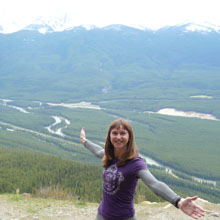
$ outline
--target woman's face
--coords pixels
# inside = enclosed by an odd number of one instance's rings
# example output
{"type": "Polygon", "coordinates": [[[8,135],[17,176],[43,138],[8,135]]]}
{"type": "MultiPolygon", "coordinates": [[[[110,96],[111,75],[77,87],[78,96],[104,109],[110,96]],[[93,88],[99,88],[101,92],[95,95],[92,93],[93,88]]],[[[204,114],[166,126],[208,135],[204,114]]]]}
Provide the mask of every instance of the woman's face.
{"type": "Polygon", "coordinates": [[[129,134],[127,130],[122,127],[122,125],[118,126],[120,127],[114,128],[112,129],[110,133],[110,140],[112,144],[113,145],[115,150],[118,151],[125,150],[127,146],[127,144],[129,140],[129,134]]]}

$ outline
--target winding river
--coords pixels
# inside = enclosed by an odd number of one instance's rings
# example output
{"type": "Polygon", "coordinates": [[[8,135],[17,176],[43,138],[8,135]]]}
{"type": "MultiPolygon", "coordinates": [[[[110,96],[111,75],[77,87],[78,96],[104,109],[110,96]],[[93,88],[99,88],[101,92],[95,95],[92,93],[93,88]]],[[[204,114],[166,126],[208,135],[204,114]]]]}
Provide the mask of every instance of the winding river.
{"type": "Polygon", "coordinates": [[[23,113],[31,113],[27,111],[23,108],[16,106],[7,104],[9,103],[13,101],[14,100],[4,99],[0,99],[2,102],[1,104],[0,102],[0,104],[8,107],[13,108],[23,113]]]}
{"type": "Polygon", "coordinates": [[[70,126],[70,121],[67,119],[63,117],[57,116],[52,116],[53,119],[54,117],[55,122],[52,124],[46,127],[45,127],[50,133],[58,135],[62,137],[65,137],[65,134],[63,134],[62,129],[68,128],[67,127],[69,124],[70,126]],[[54,129],[52,128],[59,124],[61,123],[64,122],[65,124],[64,126],[56,129],[54,129]]]}

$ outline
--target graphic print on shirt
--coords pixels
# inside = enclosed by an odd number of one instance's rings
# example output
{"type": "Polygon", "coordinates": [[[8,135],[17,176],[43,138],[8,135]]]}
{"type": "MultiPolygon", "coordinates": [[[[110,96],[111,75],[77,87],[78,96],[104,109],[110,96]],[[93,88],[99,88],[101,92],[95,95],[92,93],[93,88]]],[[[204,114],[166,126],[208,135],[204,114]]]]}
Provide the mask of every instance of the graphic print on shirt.
{"type": "Polygon", "coordinates": [[[118,171],[117,165],[115,164],[108,167],[109,168],[104,169],[103,173],[104,183],[104,191],[108,194],[114,194],[119,190],[121,182],[124,180],[124,176],[123,176],[122,172],[118,171]]]}

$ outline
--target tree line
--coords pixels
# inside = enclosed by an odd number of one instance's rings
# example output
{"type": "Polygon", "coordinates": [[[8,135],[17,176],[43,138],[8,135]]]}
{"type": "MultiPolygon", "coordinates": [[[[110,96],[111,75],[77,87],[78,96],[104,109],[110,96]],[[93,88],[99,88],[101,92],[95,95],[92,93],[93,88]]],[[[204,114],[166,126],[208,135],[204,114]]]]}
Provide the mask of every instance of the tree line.
{"type": "MultiPolygon", "coordinates": [[[[18,188],[21,193],[33,193],[43,188],[50,187],[59,186],[72,195],[74,198],[91,202],[100,202],[102,197],[102,168],[94,165],[62,159],[58,157],[39,153],[34,153],[16,149],[11,149],[0,147],[0,193],[15,193],[18,188]]],[[[194,185],[190,186],[187,182],[175,181],[170,177],[164,174],[164,176],[161,171],[152,168],[151,170],[156,177],[167,183],[178,193],[184,196],[185,195],[194,194],[198,189],[202,197],[214,202],[219,202],[220,200],[214,194],[218,192],[210,192],[209,188],[204,186],[202,189],[194,185]]],[[[163,200],[158,197],[147,187],[146,187],[140,180],[136,191],[135,202],[140,202],[146,200],[154,202],[159,202],[163,200]]]]}

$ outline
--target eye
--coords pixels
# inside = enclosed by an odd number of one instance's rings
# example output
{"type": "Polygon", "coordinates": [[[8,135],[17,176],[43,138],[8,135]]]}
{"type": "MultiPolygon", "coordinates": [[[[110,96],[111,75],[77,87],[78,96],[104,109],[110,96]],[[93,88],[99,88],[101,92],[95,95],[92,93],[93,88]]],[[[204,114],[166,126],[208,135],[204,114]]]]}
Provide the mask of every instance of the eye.
{"type": "Polygon", "coordinates": [[[112,132],[112,135],[116,136],[117,134],[117,132],[112,132]]]}

